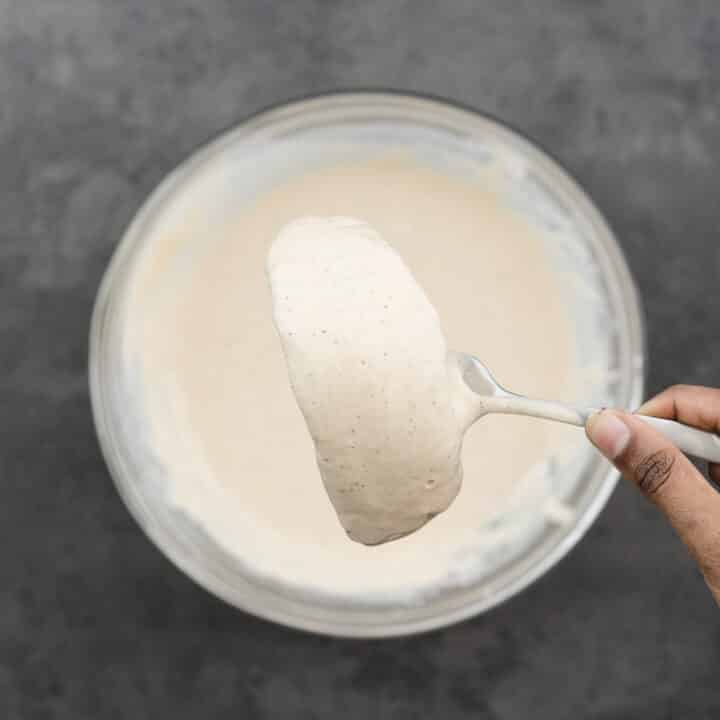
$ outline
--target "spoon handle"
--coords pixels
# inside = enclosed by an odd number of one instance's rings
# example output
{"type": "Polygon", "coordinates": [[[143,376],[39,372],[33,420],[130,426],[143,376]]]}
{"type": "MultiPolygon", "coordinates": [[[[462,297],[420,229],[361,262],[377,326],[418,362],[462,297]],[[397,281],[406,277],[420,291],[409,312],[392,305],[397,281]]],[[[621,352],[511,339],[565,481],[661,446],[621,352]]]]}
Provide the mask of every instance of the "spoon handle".
{"type": "MultiPolygon", "coordinates": [[[[532,399],[509,393],[493,397],[487,401],[486,411],[529,416],[551,420],[577,426],[584,426],[587,420],[596,410],[575,408],[556,402],[532,399]]],[[[685,453],[710,462],[720,463],[720,437],[716,434],[688,426],[678,422],[649,416],[636,415],[641,419],[663,435],[685,453]]]]}
{"type": "Polygon", "coordinates": [[[643,415],[637,415],[644,421],[666,437],[685,453],[710,462],[716,463],[720,462],[720,438],[717,434],[700,430],[675,421],[643,415]]]}

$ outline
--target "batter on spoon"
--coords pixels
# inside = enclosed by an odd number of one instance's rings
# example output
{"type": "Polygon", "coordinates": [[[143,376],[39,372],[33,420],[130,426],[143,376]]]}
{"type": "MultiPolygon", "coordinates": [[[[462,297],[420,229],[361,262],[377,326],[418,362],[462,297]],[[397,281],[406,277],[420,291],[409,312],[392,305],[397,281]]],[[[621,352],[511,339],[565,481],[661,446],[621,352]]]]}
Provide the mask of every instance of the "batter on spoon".
{"type": "Polygon", "coordinates": [[[324,486],[349,538],[370,546],[411,534],[450,505],[460,489],[462,478],[461,454],[463,435],[474,418],[472,394],[463,384],[453,354],[449,352],[436,311],[398,254],[366,222],[346,217],[303,218],[290,223],[279,234],[267,255],[274,318],[283,346],[292,387],[312,437],[324,486]]]}

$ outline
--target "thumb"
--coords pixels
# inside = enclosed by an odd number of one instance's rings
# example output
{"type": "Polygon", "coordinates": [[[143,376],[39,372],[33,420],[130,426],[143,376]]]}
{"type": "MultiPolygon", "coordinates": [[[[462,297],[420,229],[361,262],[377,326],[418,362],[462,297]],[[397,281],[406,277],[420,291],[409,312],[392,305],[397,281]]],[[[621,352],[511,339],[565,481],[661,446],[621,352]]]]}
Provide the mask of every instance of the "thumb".
{"type": "Polygon", "coordinates": [[[587,422],[586,429],[588,437],[597,448],[665,514],[698,563],[716,599],[720,604],[720,497],[683,453],[669,442],[666,438],[637,417],[623,412],[606,410],[592,416],[587,422]]]}

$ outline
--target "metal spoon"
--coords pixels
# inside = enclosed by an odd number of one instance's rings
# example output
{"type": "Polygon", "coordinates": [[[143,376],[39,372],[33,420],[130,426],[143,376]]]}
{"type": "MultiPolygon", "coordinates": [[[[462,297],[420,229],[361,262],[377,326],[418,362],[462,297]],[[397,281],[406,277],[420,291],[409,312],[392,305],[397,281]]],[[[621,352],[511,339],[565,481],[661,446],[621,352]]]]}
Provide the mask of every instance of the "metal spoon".
{"type": "MultiPolygon", "coordinates": [[[[463,379],[468,387],[477,394],[479,403],[478,418],[490,413],[513,414],[546,419],[577,426],[584,426],[588,418],[598,410],[574,408],[558,402],[532,399],[510,392],[499,385],[490,372],[475,356],[458,353],[458,363],[463,379]]],[[[675,421],[647,416],[636,415],[661,433],[685,453],[710,462],[720,462],[720,436],[685,425],[675,421]]]]}

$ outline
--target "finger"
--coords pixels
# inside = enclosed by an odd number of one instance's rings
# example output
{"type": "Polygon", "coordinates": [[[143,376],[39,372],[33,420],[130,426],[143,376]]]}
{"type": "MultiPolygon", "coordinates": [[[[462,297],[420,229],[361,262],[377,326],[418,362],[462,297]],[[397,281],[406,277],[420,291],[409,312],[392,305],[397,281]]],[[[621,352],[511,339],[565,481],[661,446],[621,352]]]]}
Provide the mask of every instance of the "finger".
{"type": "Polygon", "coordinates": [[[634,416],[616,411],[604,411],[589,418],[586,429],[589,438],[597,448],[663,512],[687,546],[700,567],[716,598],[720,603],[720,493],[710,486],[683,453],[665,439],[662,435],[634,416]]]}
{"type": "Polygon", "coordinates": [[[688,385],[677,385],[669,388],[645,403],[638,409],[637,413],[675,420],[701,429],[719,433],[720,429],[720,389],[688,385]]]}
{"type": "MultiPolygon", "coordinates": [[[[641,406],[637,412],[643,414],[675,420],[696,427],[720,434],[720,389],[699,386],[685,385],[676,385],[667,389],[641,406]]],[[[711,464],[709,466],[709,477],[716,485],[720,486],[720,465],[711,464]]]]}

